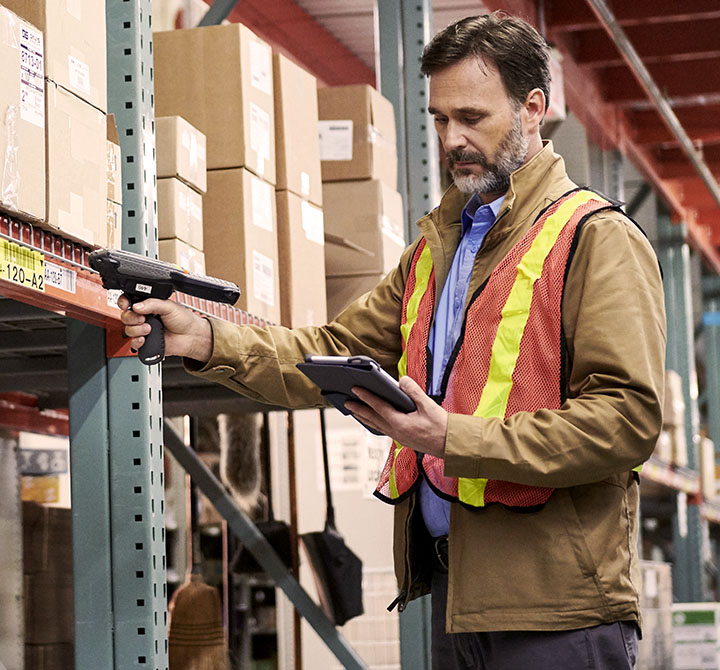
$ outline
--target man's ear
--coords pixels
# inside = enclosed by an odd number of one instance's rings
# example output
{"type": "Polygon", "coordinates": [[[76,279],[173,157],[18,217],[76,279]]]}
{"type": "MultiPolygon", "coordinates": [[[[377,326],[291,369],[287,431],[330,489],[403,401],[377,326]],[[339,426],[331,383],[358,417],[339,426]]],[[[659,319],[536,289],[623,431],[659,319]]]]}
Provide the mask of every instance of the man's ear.
{"type": "Polygon", "coordinates": [[[545,95],[540,88],[535,88],[528,93],[523,108],[526,128],[531,132],[538,129],[545,115],[546,105],[546,100],[545,95]]]}

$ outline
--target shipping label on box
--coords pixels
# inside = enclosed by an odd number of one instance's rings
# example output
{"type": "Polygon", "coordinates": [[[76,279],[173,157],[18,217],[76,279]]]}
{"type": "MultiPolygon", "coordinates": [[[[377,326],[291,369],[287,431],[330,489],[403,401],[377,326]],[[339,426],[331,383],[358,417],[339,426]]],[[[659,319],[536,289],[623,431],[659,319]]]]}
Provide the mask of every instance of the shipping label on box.
{"type": "Polygon", "coordinates": [[[267,44],[241,23],[181,30],[162,31],[154,34],[155,107],[157,116],[180,115],[207,137],[207,166],[208,170],[245,167],[270,183],[275,184],[275,140],[271,51],[267,44]]]}
{"type": "Polygon", "coordinates": [[[45,117],[44,46],[42,33],[35,27],[0,5],[0,33],[6,37],[0,41],[0,146],[0,208],[21,218],[35,222],[44,220],[46,215],[45,174],[45,117]]]}
{"type": "Polygon", "coordinates": [[[46,59],[45,76],[102,111],[107,110],[106,33],[105,4],[96,0],[2,0],[4,5],[37,27],[44,35],[46,59]]]}

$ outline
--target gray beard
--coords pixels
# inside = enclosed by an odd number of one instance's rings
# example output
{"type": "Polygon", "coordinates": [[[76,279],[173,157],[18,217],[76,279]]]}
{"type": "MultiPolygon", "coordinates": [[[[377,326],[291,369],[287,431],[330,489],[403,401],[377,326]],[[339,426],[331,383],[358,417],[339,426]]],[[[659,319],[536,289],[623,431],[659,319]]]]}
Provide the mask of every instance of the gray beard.
{"type": "Polygon", "coordinates": [[[524,163],[528,150],[528,140],[522,133],[522,127],[519,114],[516,114],[512,126],[499,145],[494,163],[489,163],[484,156],[478,156],[478,162],[483,166],[484,170],[482,174],[462,173],[451,170],[455,185],[462,192],[471,194],[478,193],[498,193],[507,191],[510,185],[510,175],[524,163]]]}

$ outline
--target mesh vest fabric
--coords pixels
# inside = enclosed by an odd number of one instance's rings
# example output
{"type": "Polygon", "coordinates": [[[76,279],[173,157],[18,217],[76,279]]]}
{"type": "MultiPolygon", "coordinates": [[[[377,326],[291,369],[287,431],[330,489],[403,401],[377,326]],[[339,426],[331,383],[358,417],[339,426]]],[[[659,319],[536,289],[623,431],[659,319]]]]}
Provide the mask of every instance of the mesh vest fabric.
{"type": "MultiPolygon", "coordinates": [[[[518,412],[534,412],[541,409],[560,409],[564,399],[561,304],[566,271],[572,254],[573,242],[583,220],[595,212],[613,205],[592,191],[577,189],[561,197],[542,212],[527,232],[494,269],[486,283],[471,297],[460,337],[448,365],[443,386],[442,406],[450,413],[505,419],[518,412]]],[[[445,477],[443,459],[417,453],[394,442],[374,495],[387,502],[397,503],[415,489],[421,476],[425,476],[432,489],[443,498],[475,508],[498,502],[510,508],[538,508],[549,499],[554,489],[495,480],[445,477]]],[[[429,255],[427,244],[423,239],[414,254],[403,303],[403,368],[398,373],[409,375],[422,387],[427,389],[428,341],[434,305],[435,290],[431,282],[422,293],[422,277],[428,274],[427,265],[418,273],[423,254],[429,255]],[[407,327],[407,307],[414,304],[411,327],[407,327]]]]}

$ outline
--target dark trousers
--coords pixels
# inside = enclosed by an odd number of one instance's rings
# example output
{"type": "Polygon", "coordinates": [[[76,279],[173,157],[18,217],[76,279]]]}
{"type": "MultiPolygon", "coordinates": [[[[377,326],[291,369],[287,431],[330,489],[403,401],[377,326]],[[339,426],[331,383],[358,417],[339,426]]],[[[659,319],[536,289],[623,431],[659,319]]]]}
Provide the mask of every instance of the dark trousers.
{"type": "Polygon", "coordinates": [[[521,631],[449,634],[445,632],[445,618],[448,582],[448,574],[436,570],[433,577],[431,592],[432,609],[431,632],[433,670],[632,670],[635,666],[638,644],[638,628],[633,622],[618,622],[580,629],[564,631],[521,631]]]}

